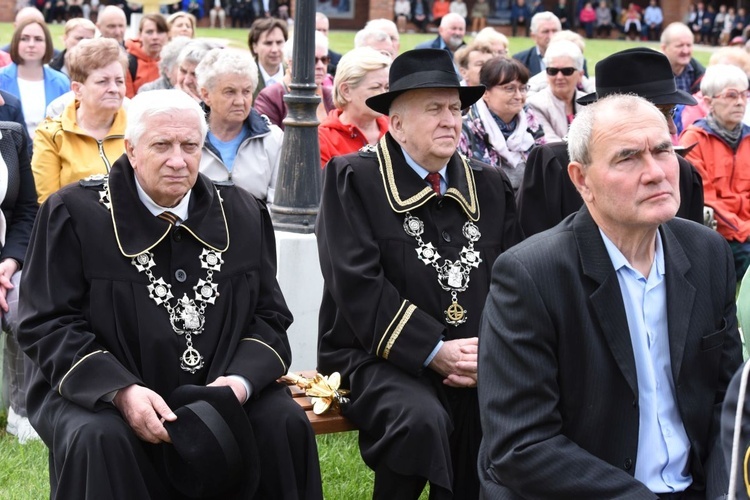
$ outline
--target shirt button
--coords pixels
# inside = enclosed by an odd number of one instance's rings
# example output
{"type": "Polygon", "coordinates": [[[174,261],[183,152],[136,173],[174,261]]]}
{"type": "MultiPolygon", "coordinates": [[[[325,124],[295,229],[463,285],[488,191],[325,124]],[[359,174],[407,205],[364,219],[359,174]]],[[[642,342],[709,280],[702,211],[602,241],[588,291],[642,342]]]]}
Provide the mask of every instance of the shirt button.
{"type": "Polygon", "coordinates": [[[442,237],[446,243],[451,241],[451,237],[449,233],[447,231],[443,231],[442,233],[442,237]]]}
{"type": "Polygon", "coordinates": [[[185,282],[187,278],[187,275],[185,271],[181,269],[178,269],[175,273],[175,277],[180,283],[185,282]]]}

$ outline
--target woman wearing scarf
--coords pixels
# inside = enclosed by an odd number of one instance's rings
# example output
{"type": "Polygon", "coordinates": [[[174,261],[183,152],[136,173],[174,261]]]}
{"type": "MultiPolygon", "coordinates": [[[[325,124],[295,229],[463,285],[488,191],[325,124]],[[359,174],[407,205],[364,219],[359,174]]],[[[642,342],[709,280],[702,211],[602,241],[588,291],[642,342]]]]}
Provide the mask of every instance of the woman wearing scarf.
{"type": "Polygon", "coordinates": [[[464,118],[462,134],[459,144],[459,150],[468,157],[480,160],[494,167],[502,169],[508,176],[516,193],[523,179],[528,154],[534,144],[544,144],[544,132],[532,113],[525,106],[528,89],[529,72],[518,60],[496,57],[485,62],[480,73],[480,83],[487,87],[484,96],[471,107],[464,118]]]}
{"type": "Polygon", "coordinates": [[[680,145],[687,147],[695,145],[686,157],[695,167],[703,179],[704,193],[704,204],[713,208],[718,225],[717,230],[728,240],[733,252],[738,283],[750,264],[750,127],[742,123],[748,99],[748,78],[742,69],[732,65],[717,64],[708,67],[701,82],[700,89],[709,111],[707,116],[687,128],[680,137],[680,145]]]}

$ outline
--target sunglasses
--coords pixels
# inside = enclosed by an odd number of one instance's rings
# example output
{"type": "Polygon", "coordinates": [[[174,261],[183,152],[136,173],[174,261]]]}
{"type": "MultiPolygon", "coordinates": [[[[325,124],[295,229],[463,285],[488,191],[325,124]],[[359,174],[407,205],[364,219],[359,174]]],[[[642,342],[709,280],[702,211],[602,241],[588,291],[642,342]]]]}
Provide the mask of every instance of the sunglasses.
{"type": "Polygon", "coordinates": [[[330,58],[329,56],[323,56],[321,57],[315,57],[315,64],[316,66],[319,62],[324,64],[325,65],[329,64],[330,58]]]}
{"type": "Polygon", "coordinates": [[[556,68],[552,68],[548,67],[546,70],[547,75],[555,77],[560,71],[565,76],[570,76],[577,71],[575,67],[556,68]]]}

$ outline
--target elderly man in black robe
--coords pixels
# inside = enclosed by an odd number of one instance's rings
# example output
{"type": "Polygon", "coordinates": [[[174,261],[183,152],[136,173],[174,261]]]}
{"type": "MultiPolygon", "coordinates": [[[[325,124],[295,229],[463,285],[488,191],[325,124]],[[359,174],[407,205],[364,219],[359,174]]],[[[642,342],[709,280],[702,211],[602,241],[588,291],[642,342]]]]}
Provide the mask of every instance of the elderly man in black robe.
{"type": "Polygon", "coordinates": [[[417,499],[429,480],[431,499],[478,498],[477,453],[481,437],[476,390],[478,327],[489,284],[491,266],[498,255],[521,239],[511,184],[502,172],[456,153],[462,122],[461,111],[483,96],[484,86],[461,87],[448,53],[438,49],[417,49],[396,57],[390,70],[390,91],[367,99],[369,108],[389,116],[389,131],[376,146],[334,159],[326,166],[322,202],[316,225],[321,266],[325,282],[319,325],[319,371],[341,371],[344,385],[351,389],[351,402],[341,409],[357,426],[363,460],[375,471],[374,498],[417,499]]]}
{"type": "MultiPolygon", "coordinates": [[[[215,185],[197,171],[207,126],[201,108],[181,91],[161,90],[140,95],[132,101],[125,138],[126,151],[104,179],[88,179],[66,187],[50,197],[41,209],[31,240],[22,286],[19,342],[36,366],[27,400],[32,423],[50,450],[51,498],[180,498],[164,474],[161,448],[172,446],[164,423],[178,419],[165,401],[178,386],[230,386],[254,429],[262,470],[248,471],[247,476],[260,475],[256,498],[322,498],[317,452],[313,432],[303,412],[276,380],[288,370],[291,355],[286,330],[292,320],[275,278],[275,247],[273,230],[265,204],[232,185],[215,185]]],[[[221,498],[237,498],[229,492],[221,498]]]]}

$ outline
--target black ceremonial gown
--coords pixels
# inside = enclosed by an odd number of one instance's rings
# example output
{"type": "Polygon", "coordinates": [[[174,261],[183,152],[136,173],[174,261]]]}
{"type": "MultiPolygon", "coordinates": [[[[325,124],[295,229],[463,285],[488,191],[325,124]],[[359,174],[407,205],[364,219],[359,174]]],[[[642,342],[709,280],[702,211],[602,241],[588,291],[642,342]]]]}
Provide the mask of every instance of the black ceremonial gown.
{"type": "Polygon", "coordinates": [[[69,185],[50,197],[42,207],[31,238],[22,285],[19,342],[36,366],[28,396],[29,417],[49,449],[52,498],[176,498],[159,469],[160,446],[140,442],[113,406],[102,401],[106,394],[134,383],[150,388],[166,398],[176,387],[186,384],[204,385],[225,374],[238,374],[250,381],[254,394],[244,407],[254,428],[263,466],[258,498],[318,498],[322,497],[315,441],[309,422],[276,379],[287,371],[291,357],[286,331],[292,319],[276,280],[275,244],[272,226],[265,206],[242,190],[231,186],[217,188],[201,174],[192,190],[187,219],[177,228],[151,214],[138,198],[132,167],[124,154],[114,165],[107,180],[69,185]],[[154,253],[153,275],[172,285],[173,300],[194,294],[192,287],[207,275],[198,258],[204,247],[223,252],[224,264],[212,277],[220,292],[215,304],[205,307],[205,332],[193,337],[194,346],[205,359],[205,366],[192,375],[180,368],[180,357],[186,348],[185,339],[173,332],[166,309],[149,298],[147,277],[133,266],[130,258],[148,249],[154,253]],[[100,202],[108,183],[108,203],[100,202]]]}
{"type": "Polygon", "coordinates": [[[481,434],[475,389],[452,389],[442,384],[442,377],[422,366],[439,341],[478,336],[479,321],[489,287],[491,266],[500,253],[521,240],[511,185],[502,172],[454,154],[447,165],[448,191],[440,198],[406,163],[400,146],[387,133],[376,147],[332,159],[325,169],[322,202],[316,225],[321,266],[325,283],[319,323],[319,372],[341,371],[344,383],[352,389],[352,402],[343,411],[360,429],[360,445],[364,461],[374,470],[383,465],[401,474],[425,477],[433,484],[454,492],[455,498],[478,498],[476,460],[481,434]],[[403,226],[406,212],[424,222],[423,242],[433,244],[441,256],[439,262],[460,260],[459,252],[470,243],[461,231],[466,221],[474,221],[482,235],[475,245],[483,261],[469,273],[468,289],[457,294],[458,303],[468,312],[465,324],[449,327],[444,315],[451,303],[451,294],[439,285],[436,269],[418,259],[416,239],[406,233],[403,226]]]}

